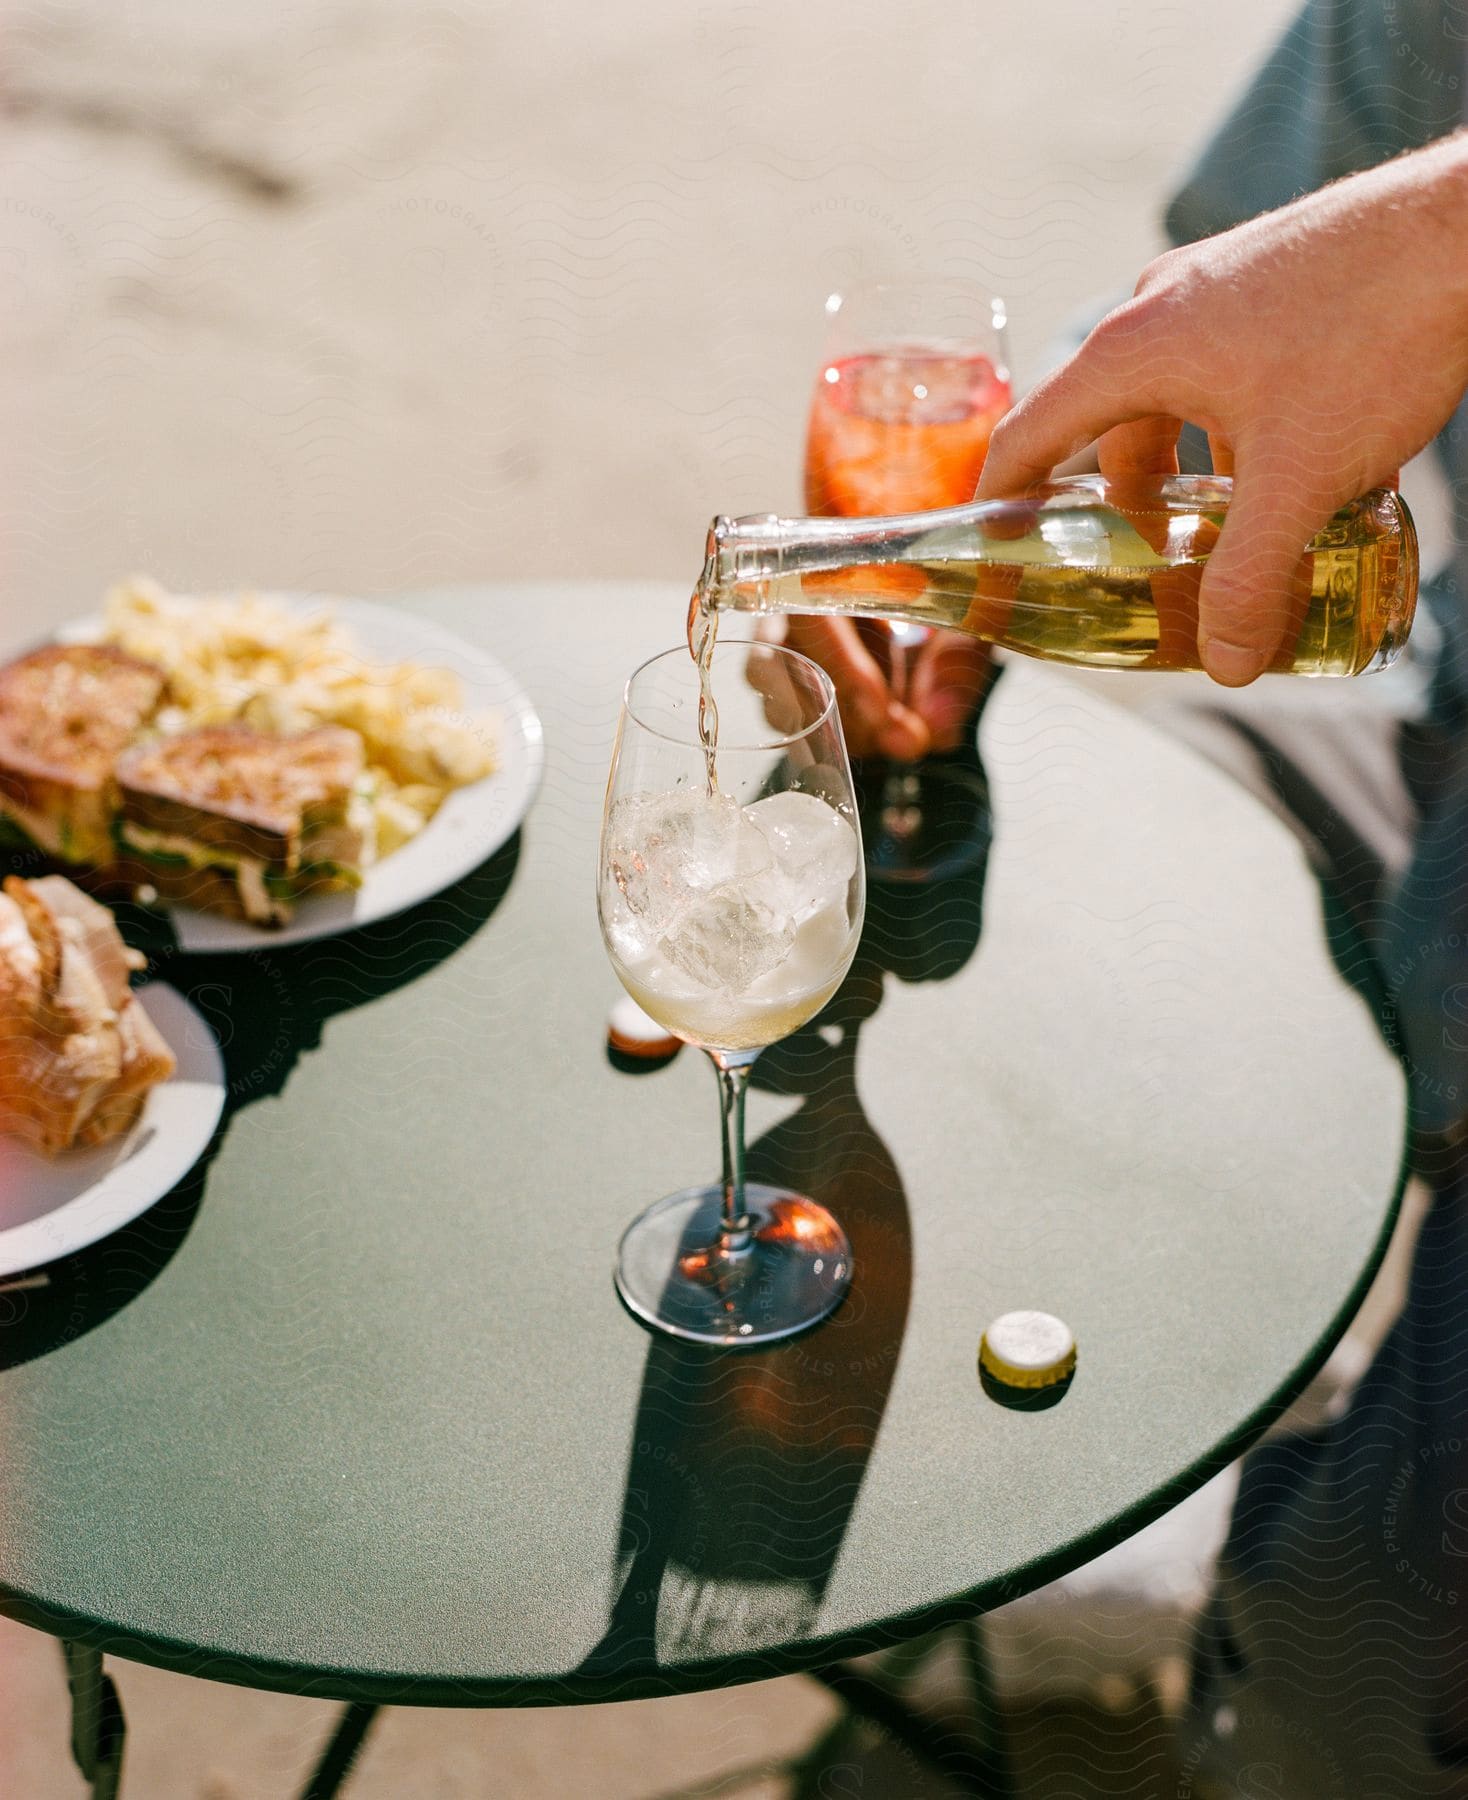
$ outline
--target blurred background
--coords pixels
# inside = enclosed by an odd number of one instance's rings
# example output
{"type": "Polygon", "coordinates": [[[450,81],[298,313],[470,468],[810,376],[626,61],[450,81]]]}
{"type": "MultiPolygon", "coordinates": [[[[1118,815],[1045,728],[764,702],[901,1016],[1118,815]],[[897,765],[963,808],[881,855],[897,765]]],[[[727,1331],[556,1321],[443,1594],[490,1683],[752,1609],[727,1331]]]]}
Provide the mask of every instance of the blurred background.
{"type": "MultiPolygon", "coordinates": [[[[928,273],[977,277],[1008,299],[1018,385],[1034,380],[1066,324],[1131,281],[1160,244],[1159,208],[1195,148],[1294,9],[1286,1],[1028,0],[1023,6],[862,0],[652,0],[622,8],[565,0],[517,8],[495,0],[48,0],[8,8],[0,241],[5,575],[0,633],[10,646],[92,608],[110,581],[137,570],[184,588],[266,585],[366,594],[473,581],[549,576],[693,577],[709,514],[796,507],[804,416],[829,292],[855,280],[928,273]]],[[[900,1796],[947,1791],[811,1684],[794,1679],[702,1698],[549,1714],[388,1714],[348,1789],[359,1796],[900,1796]]],[[[995,1623],[995,1652],[1015,1706],[1028,1794],[1177,1793],[1156,1723],[1169,1699],[1228,1493],[1204,1493],[1168,1537],[995,1623]],[[1065,1694],[1069,1736],[1037,1709],[1065,1694]]],[[[329,1728],[331,1708],[119,1665],[129,1727],[127,1792],[147,1800],[262,1800],[294,1791],[329,1728]]],[[[0,1623],[0,1791],[10,1800],[72,1800],[84,1790],[66,1755],[66,1699],[54,1644],[0,1623]]]]}
{"type": "Polygon", "coordinates": [[[858,0],[655,0],[611,9],[580,0],[298,0],[288,6],[179,0],[49,0],[9,7],[3,77],[8,127],[0,222],[0,324],[5,348],[7,637],[90,608],[107,582],[138,569],[185,588],[248,582],[371,594],[444,581],[547,575],[692,576],[710,514],[795,506],[804,414],[829,292],[855,279],[928,273],[976,276],[1009,300],[1017,378],[1033,380],[1058,329],[1093,297],[1124,289],[1159,243],[1158,208],[1184,162],[1293,9],[1281,0],[1205,8],[1175,0],[1029,0],[1023,7],[858,0]]]}

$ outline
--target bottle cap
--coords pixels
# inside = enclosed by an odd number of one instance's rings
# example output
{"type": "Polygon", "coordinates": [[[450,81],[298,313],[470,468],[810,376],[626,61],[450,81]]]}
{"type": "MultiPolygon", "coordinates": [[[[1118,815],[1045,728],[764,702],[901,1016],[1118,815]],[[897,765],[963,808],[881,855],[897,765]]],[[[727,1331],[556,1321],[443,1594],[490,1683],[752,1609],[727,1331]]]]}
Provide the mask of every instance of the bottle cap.
{"type": "Polygon", "coordinates": [[[610,1008],[607,1036],[612,1047],[627,1056],[652,1060],[671,1056],[682,1047],[682,1040],[647,1015],[629,995],[624,995],[610,1008]]]}
{"type": "Polygon", "coordinates": [[[1076,1362],[1076,1341],[1068,1326],[1056,1316],[1040,1311],[1022,1310],[1006,1313],[991,1323],[981,1338],[979,1353],[980,1367],[998,1382],[1018,1388],[1041,1388],[1057,1384],[1072,1375],[1076,1362]]]}

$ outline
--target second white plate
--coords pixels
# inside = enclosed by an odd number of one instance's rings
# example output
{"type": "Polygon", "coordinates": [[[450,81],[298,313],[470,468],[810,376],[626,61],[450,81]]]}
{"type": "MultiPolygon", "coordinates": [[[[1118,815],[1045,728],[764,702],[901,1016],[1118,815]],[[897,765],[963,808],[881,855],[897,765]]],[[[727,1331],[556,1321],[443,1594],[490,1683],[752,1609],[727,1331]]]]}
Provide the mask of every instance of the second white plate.
{"type": "Polygon", "coordinates": [[[149,1091],[140,1118],[128,1132],[104,1145],[49,1157],[15,1140],[0,1137],[0,1278],[35,1268],[90,1245],[130,1222],[182,1181],[210,1143],[222,1111],[226,1087],[224,1069],[214,1035],[201,1015],[171,987],[155,983],[136,991],[136,997],[173,1052],[178,1065],[173,1076],[149,1091]]]}

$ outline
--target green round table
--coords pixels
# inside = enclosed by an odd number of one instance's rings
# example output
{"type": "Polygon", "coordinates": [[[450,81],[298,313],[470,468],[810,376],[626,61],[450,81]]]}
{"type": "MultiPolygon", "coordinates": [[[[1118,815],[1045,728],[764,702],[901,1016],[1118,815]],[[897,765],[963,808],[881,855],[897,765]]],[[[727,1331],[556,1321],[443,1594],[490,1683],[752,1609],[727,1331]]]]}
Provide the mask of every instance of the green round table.
{"type": "Polygon", "coordinates": [[[1179,1500],[1245,1446],[1308,1380],[1350,1317],[1384,1248],[1402,1182],[1404,1078],[1378,1031],[1358,963],[1292,837],[1228,779],[1108,703],[1034,664],[1007,669],[982,721],[996,836],[982,875],[877,903],[854,976],[823,1019],[762,1059],[750,1103],[751,1174],[800,1184],[836,1210],[854,1242],[855,1287],[836,1317],[804,1338],[762,1353],[709,1352],[648,1336],[617,1304],[610,1272],[619,1231],[651,1198],[717,1173],[716,1085],[696,1052],[640,1074],[609,1058],[604,1024],[618,990],[597,933],[593,881],[603,790],[622,680],[641,658],[677,639],[686,596],[670,584],[539,583],[416,595],[403,602],[493,650],[529,689],[546,725],[547,775],[522,832],[477,875],[403,917],[337,940],[234,957],[160,959],[159,970],[221,1025],[233,1107],[206,1167],[128,1230],[54,1269],[46,1290],[0,1296],[0,1608],[96,1654],[112,1652],[222,1680],[364,1702],[501,1705],[628,1699],[806,1669],[997,1605],[1097,1554],[1179,1500]],[[975,1371],[980,1329],[1016,1306],[1060,1313],[1079,1339],[1079,1369],[1059,1404],[1027,1411],[997,1403],[975,1371]]]}

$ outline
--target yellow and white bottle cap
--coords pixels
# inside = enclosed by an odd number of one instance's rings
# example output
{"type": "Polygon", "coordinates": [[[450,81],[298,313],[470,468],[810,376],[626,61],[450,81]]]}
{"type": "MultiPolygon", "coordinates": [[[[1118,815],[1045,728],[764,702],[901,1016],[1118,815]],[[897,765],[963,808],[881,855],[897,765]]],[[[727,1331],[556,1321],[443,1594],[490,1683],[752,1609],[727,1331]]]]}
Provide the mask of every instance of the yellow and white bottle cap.
{"type": "Polygon", "coordinates": [[[1004,1314],[989,1325],[981,1337],[979,1359],[982,1369],[1004,1385],[1022,1388],[1041,1388],[1057,1384],[1072,1375],[1076,1364],[1076,1342],[1068,1326],[1056,1316],[1041,1311],[1021,1310],[1004,1314]]]}

